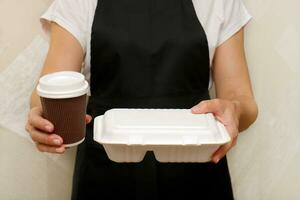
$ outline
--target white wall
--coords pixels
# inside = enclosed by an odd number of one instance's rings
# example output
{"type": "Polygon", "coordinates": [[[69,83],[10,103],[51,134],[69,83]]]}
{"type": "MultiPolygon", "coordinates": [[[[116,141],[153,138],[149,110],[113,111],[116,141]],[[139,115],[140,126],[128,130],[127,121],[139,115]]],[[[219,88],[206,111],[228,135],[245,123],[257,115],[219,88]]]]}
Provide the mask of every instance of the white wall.
{"type": "Polygon", "coordinates": [[[29,97],[29,93],[32,83],[39,71],[46,49],[45,41],[39,36],[41,32],[38,19],[41,14],[46,8],[51,1],[47,0],[0,0],[0,105],[0,132],[0,200],[63,200],[70,199],[72,177],[75,153],[75,149],[68,150],[67,154],[62,156],[50,156],[37,151],[32,143],[21,137],[13,131],[23,134],[25,133],[24,128],[19,126],[24,122],[27,110],[24,109],[29,97]],[[15,127],[12,122],[17,122],[15,127]],[[10,130],[3,128],[8,126],[10,130]],[[15,71],[21,72],[17,75],[15,71]],[[7,84],[5,80],[9,81],[7,84]],[[15,115],[13,113],[20,113],[15,115]]]}
{"type": "MultiPolygon", "coordinates": [[[[259,117],[256,124],[240,135],[238,146],[230,152],[229,158],[235,197],[239,200],[256,199],[271,200],[282,199],[293,200],[300,199],[299,187],[300,183],[300,135],[298,130],[300,126],[300,109],[297,105],[300,101],[300,42],[300,29],[299,12],[300,2],[296,0],[288,0],[284,2],[277,0],[244,0],[254,18],[247,28],[246,35],[246,44],[249,66],[255,93],[260,109],[259,117]]],[[[64,156],[51,156],[37,152],[31,143],[17,134],[24,134],[24,130],[14,125],[13,121],[18,121],[20,126],[27,111],[23,108],[28,99],[29,91],[33,84],[30,80],[36,81],[38,72],[46,50],[45,41],[39,37],[41,33],[38,21],[38,17],[48,6],[51,0],[0,0],[0,111],[2,128],[0,128],[0,199],[17,199],[32,200],[36,199],[57,200],[70,199],[71,183],[75,149],[71,149],[64,156]],[[12,104],[16,105],[9,110],[5,109],[12,104]],[[16,76],[15,71],[21,72],[22,76],[16,76]],[[12,84],[6,85],[5,80],[10,80],[12,84]]]]}
{"type": "Polygon", "coordinates": [[[238,146],[230,153],[230,166],[236,197],[239,199],[300,199],[300,175],[299,171],[300,167],[300,109],[298,105],[300,101],[300,29],[299,12],[300,2],[296,0],[289,0],[285,1],[275,0],[246,0],[247,6],[254,18],[247,28],[246,41],[246,46],[248,54],[248,60],[255,93],[260,109],[259,118],[254,126],[240,137],[238,146]]]}

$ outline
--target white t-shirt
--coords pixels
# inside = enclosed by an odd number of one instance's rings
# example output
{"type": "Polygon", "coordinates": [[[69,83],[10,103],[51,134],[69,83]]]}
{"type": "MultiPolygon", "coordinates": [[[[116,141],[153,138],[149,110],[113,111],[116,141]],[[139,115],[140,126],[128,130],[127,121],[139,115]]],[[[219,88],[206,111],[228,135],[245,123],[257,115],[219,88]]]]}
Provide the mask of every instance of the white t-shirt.
{"type": "MultiPolygon", "coordinates": [[[[197,16],[202,25],[207,36],[209,49],[210,63],[211,65],[214,55],[215,49],[232,36],[248,23],[251,18],[242,1],[243,0],[192,0],[197,16]]],[[[79,42],[85,54],[84,67],[83,71],[88,81],[90,78],[90,49],[91,31],[96,8],[98,0],[54,0],[54,1],[45,13],[41,17],[41,21],[44,29],[48,34],[49,30],[50,21],[54,21],[73,35],[79,42]]]]}

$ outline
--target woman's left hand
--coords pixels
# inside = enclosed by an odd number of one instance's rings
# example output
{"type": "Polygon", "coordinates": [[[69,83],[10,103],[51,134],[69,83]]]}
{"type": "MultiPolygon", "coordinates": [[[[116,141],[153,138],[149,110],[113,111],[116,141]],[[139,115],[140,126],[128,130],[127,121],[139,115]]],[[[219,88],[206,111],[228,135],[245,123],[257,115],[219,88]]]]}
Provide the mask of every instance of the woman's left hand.
{"type": "Polygon", "coordinates": [[[221,99],[212,99],[214,100],[210,100],[202,101],[191,109],[193,114],[198,114],[213,113],[216,118],[225,126],[231,138],[231,141],[219,147],[219,149],[213,154],[211,158],[213,162],[218,163],[220,159],[224,157],[229,150],[234,146],[236,145],[239,131],[238,126],[239,128],[240,106],[240,105],[238,101],[233,101],[221,99]]]}

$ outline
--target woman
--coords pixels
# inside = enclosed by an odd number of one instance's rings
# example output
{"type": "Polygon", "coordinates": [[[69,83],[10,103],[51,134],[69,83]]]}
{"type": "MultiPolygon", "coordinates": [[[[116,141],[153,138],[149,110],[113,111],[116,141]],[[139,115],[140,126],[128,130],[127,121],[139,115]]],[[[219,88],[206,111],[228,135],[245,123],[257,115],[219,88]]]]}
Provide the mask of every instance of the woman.
{"type": "MultiPolygon", "coordinates": [[[[196,197],[207,199],[233,199],[230,179],[225,154],[235,145],[239,132],[245,130],[255,121],[257,114],[257,107],[253,96],[244,53],[243,28],[251,18],[240,0],[101,0],[56,0],[42,17],[44,27],[50,34],[51,39],[49,51],[41,74],[64,70],[83,71],[90,82],[91,92],[87,112],[87,138],[78,148],[73,184],[72,199],[114,199],[118,198],[129,199],[189,199],[196,197]],[[213,155],[211,163],[158,163],[150,152],[141,163],[118,164],[109,160],[102,146],[93,141],[92,118],[102,114],[107,110],[115,107],[122,108],[192,108],[192,112],[196,114],[212,112],[226,127],[232,138],[231,142],[220,147],[213,155]],[[217,99],[210,100],[208,90],[214,81],[217,99]]],[[[42,118],[42,111],[39,98],[34,90],[32,97],[27,129],[41,152],[62,153],[66,151],[61,138],[51,133],[54,128],[52,123],[42,118]]]]}

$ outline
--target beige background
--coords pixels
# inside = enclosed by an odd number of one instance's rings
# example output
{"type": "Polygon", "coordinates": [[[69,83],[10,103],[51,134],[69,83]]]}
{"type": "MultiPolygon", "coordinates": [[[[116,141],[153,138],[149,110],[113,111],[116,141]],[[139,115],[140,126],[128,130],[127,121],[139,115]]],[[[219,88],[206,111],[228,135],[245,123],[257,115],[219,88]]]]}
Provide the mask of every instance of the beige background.
{"type": "MultiPolygon", "coordinates": [[[[300,136],[299,132],[300,124],[300,109],[297,105],[300,101],[300,29],[299,12],[300,2],[296,0],[288,0],[283,3],[279,0],[244,0],[250,12],[255,17],[246,29],[246,45],[249,65],[255,93],[260,109],[260,114],[256,124],[240,136],[238,146],[229,153],[229,161],[235,196],[238,200],[256,199],[271,200],[281,199],[292,200],[300,199],[299,187],[300,183],[300,136]]],[[[59,200],[70,199],[71,183],[75,153],[75,149],[71,149],[64,156],[53,156],[37,152],[31,142],[20,136],[26,134],[22,128],[27,111],[24,106],[28,103],[29,92],[37,78],[47,47],[45,40],[39,35],[42,35],[38,19],[40,15],[48,6],[51,0],[0,0],[0,115],[0,183],[0,199],[27,200],[59,200]]]]}

